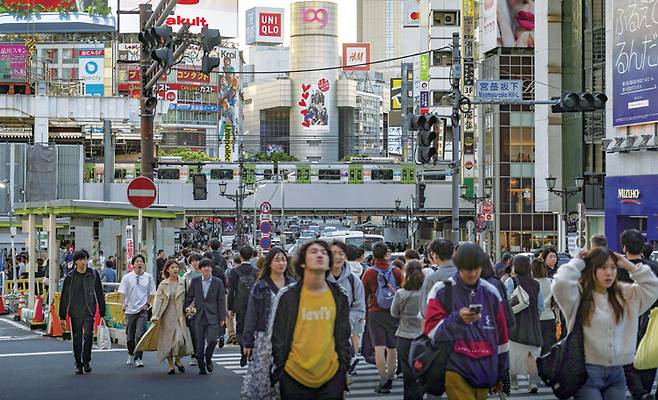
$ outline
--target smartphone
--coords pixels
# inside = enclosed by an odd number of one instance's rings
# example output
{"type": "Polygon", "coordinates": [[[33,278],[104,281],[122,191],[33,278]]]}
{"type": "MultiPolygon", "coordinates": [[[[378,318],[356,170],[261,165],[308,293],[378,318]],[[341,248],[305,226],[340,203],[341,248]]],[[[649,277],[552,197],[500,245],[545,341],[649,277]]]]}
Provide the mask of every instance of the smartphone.
{"type": "Polygon", "coordinates": [[[470,312],[478,314],[481,313],[482,305],[480,304],[470,304],[469,306],[469,310],[470,312]]]}

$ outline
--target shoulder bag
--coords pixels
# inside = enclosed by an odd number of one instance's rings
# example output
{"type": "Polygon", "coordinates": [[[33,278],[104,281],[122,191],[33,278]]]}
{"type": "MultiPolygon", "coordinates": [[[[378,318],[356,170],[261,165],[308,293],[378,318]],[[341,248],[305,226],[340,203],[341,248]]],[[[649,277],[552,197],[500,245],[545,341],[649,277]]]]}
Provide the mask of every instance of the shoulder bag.
{"type": "Polygon", "coordinates": [[[537,359],[538,373],[541,378],[547,386],[551,387],[554,394],[558,399],[568,399],[575,395],[587,381],[588,377],[585,364],[584,337],[580,311],[579,307],[573,328],[566,337],[551,347],[550,351],[546,354],[537,359]]]}
{"type": "Polygon", "coordinates": [[[515,288],[512,293],[509,301],[512,308],[514,314],[518,314],[520,312],[524,310],[529,306],[530,300],[529,294],[527,292],[520,284],[517,278],[514,276],[513,281],[515,288]]]}

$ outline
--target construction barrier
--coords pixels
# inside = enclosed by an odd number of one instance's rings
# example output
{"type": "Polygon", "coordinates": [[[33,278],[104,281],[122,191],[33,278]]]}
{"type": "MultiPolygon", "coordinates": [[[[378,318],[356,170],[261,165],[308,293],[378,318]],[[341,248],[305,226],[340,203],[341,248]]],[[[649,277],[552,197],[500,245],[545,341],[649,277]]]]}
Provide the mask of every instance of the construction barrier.
{"type": "MultiPolygon", "coordinates": [[[[40,278],[35,278],[36,292],[37,295],[42,295],[46,293],[45,286],[47,286],[43,284],[44,277],[38,277],[40,278]]],[[[17,282],[17,287],[18,291],[27,292],[29,287],[29,283],[28,279],[18,279],[17,282]]],[[[7,294],[8,293],[12,293],[14,290],[14,280],[5,280],[3,284],[3,293],[7,294]]]]}

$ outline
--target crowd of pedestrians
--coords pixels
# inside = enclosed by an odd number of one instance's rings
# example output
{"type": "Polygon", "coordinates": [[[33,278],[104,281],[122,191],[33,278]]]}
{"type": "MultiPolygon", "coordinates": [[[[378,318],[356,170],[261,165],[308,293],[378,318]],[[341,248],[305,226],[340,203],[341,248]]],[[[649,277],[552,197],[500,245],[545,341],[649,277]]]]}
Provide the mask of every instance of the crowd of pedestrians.
{"type": "MultiPolygon", "coordinates": [[[[205,253],[186,250],[168,259],[163,252],[158,255],[156,278],[144,271],[145,259],[139,254],[132,261],[135,270],[123,277],[118,291],[126,313],[129,363],[143,367],[142,351],[157,351],[158,362],[166,362],[169,374],[186,372],[182,359],[190,354],[201,375],[213,372],[212,353],[229,342],[240,345],[241,366],[248,366],[240,396],[245,399],[343,399],[360,359],[376,365],[379,380],[372,386],[375,393],[389,394],[401,374],[405,400],[420,400],[428,390],[416,361],[416,342],[426,337],[437,349],[446,345],[450,350],[439,365],[446,370],[439,387],[452,400],[481,400],[493,393],[504,399],[527,377],[529,393],[537,393],[543,384],[540,358],[550,356],[556,343],[580,328],[584,334],[584,383],[574,394],[576,399],[622,400],[628,389],[635,400],[651,399],[656,370],[636,370],[633,365],[637,344],[648,331],[648,313],[658,298],[658,267],[648,259],[640,231],[626,230],[620,237],[624,255],[609,251],[605,236],[592,237],[591,249],[559,266],[557,249],[549,246],[535,252],[534,256],[505,254],[495,265],[479,246],[469,242],[457,246],[445,238],[430,242],[422,254],[409,248],[401,259],[392,259],[390,249],[382,242],[372,245],[372,263],[365,263],[363,250],[339,241],[328,243],[314,239],[304,244],[292,259],[281,248],[274,248],[261,258],[249,246],[242,247],[236,257],[222,250],[219,241],[211,240],[205,253]]],[[[75,270],[65,279],[60,317],[72,316],[76,373],[90,372],[90,331],[97,303],[104,310],[100,275],[87,266],[87,255],[80,250],[73,255],[75,270]]]]}

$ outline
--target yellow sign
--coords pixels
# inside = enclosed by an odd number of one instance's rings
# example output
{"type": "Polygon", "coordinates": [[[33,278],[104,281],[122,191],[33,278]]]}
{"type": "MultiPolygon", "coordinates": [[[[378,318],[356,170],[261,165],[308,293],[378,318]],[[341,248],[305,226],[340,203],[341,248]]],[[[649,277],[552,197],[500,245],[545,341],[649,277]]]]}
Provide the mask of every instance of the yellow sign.
{"type": "Polygon", "coordinates": [[[225,151],[224,162],[231,162],[232,160],[233,133],[233,126],[229,124],[224,124],[224,141],[225,151]]]}

